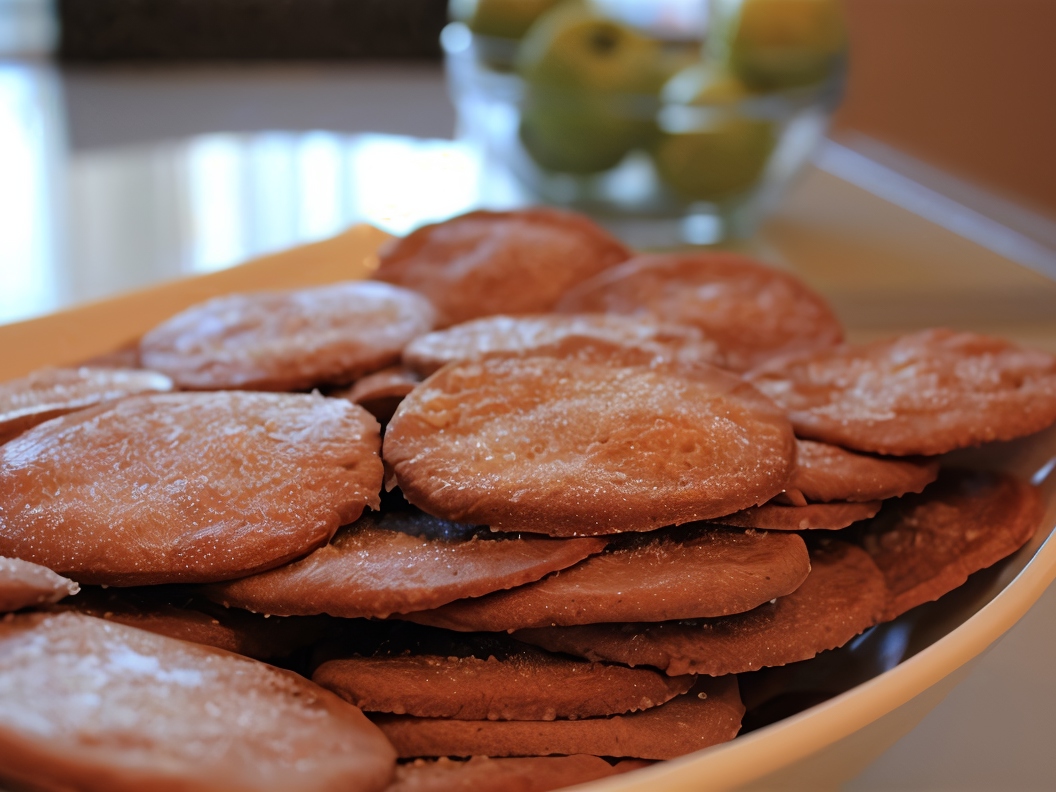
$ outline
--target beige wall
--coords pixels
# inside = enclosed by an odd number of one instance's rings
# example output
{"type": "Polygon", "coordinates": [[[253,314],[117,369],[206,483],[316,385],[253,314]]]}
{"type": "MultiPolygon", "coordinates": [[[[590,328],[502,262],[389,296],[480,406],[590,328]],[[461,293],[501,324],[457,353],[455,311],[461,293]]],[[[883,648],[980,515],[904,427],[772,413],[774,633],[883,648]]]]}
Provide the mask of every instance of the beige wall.
{"type": "Polygon", "coordinates": [[[836,130],[860,131],[970,180],[1056,216],[1056,0],[846,0],[851,37],[851,75],[845,103],[838,116],[836,130]]]}

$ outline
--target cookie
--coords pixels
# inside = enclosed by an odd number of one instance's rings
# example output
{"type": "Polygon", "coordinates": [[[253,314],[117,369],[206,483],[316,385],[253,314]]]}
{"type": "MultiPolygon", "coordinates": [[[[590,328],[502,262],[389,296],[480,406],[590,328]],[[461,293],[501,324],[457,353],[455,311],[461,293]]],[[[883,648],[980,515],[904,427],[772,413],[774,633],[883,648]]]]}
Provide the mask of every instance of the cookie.
{"type": "Polygon", "coordinates": [[[519,353],[560,342],[568,337],[583,337],[641,349],[666,357],[701,361],[722,366],[723,360],[716,345],[706,339],[697,328],[662,323],[647,317],[626,317],[601,314],[578,314],[570,315],[543,314],[523,316],[494,316],[471,321],[418,337],[404,349],[403,360],[405,365],[426,377],[448,363],[498,352],[519,353]]]}
{"type": "Polygon", "coordinates": [[[833,530],[845,528],[856,522],[875,516],[882,506],[882,501],[854,502],[813,503],[800,506],[772,502],[731,514],[713,521],[725,525],[774,531],[833,530]]]}
{"type": "Polygon", "coordinates": [[[793,276],[737,254],[720,252],[639,255],[569,290],[555,308],[564,313],[596,312],[636,316],[652,316],[661,321],[699,327],[707,338],[717,343],[728,367],[738,371],[748,370],[774,357],[798,351],[830,347],[843,340],[843,328],[826,301],[793,276]]]}
{"type": "Polygon", "coordinates": [[[792,505],[806,505],[806,501],[821,502],[842,501],[859,502],[882,500],[912,492],[918,493],[938,476],[939,464],[937,459],[887,458],[860,454],[829,444],[806,440],[797,440],[797,466],[787,491],[780,498],[796,493],[789,501],[792,505]]]}
{"type": "Polygon", "coordinates": [[[211,582],[244,576],[288,562],[327,542],[339,526],[357,518],[365,505],[377,505],[382,476],[377,422],[363,410],[347,402],[314,395],[220,392],[140,395],[51,420],[0,446],[0,554],[31,560],[84,583],[122,586],[182,582],[211,582]]]}
{"type": "Polygon", "coordinates": [[[39,604],[56,602],[79,591],[78,583],[61,576],[43,566],[19,559],[0,557],[0,614],[39,604]]]}
{"type": "Polygon", "coordinates": [[[964,583],[970,574],[990,566],[1020,548],[1033,536],[1042,519],[1041,502],[1037,490],[1007,475],[963,470],[944,470],[936,482],[919,495],[909,495],[892,504],[862,530],[862,542],[885,577],[891,595],[883,619],[890,620],[918,605],[934,600],[964,583]]]}
{"type": "Polygon", "coordinates": [[[174,640],[77,613],[20,615],[0,622],[0,657],[5,658],[0,683],[0,778],[12,784],[36,788],[122,791],[151,789],[327,791],[336,789],[383,790],[394,775],[394,751],[374,726],[355,708],[296,674],[211,648],[174,640]]]}
{"type": "Polygon", "coordinates": [[[452,520],[485,524],[497,530],[528,531],[563,536],[654,530],[664,526],[711,518],[763,503],[783,490],[794,466],[794,438],[784,415],[736,375],[705,365],[646,360],[644,354],[570,338],[565,343],[524,355],[498,355],[450,364],[434,374],[406,398],[388,426],[382,454],[406,498],[425,511],[452,520]]]}
{"type": "Polygon", "coordinates": [[[627,715],[573,720],[534,721],[507,721],[432,719],[401,715],[376,715],[371,717],[393,744],[401,758],[448,756],[533,756],[586,754],[647,759],[670,759],[733,739],[739,730],[744,711],[738,692],[736,677],[700,679],[690,691],[660,706],[627,715]]]}
{"type": "Polygon", "coordinates": [[[362,406],[383,424],[388,422],[402,401],[420,382],[421,378],[412,371],[401,366],[393,366],[363,377],[346,390],[331,394],[335,397],[344,398],[362,406]]]}
{"type": "Polygon", "coordinates": [[[1056,421],[1056,357],[1036,350],[1024,350],[1004,340],[939,328],[861,346],[846,346],[776,362],[749,374],[752,382],[785,409],[800,436],[862,451],[896,455],[934,455],[995,440],[1007,440],[1039,431],[1056,421]]]}
{"type": "Polygon", "coordinates": [[[416,511],[364,515],[359,521],[340,530],[329,543],[299,561],[264,573],[204,588],[207,597],[226,605],[276,615],[307,615],[323,613],[341,617],[379,617],[440,606],[463,597],[474,597],[534,581],[549,573],[575,564],[605,548],[605,541],[597,538],[555,539],[543,536],[499,536],[479,527],[448,522],[416,511]]]}
{"type": "Polygon", "coordinates": [[[50,608],[51,612],[73,611],[176,639],[202,644],[260,660],[270,660],[287,657],[295,651],[320,639],[331,625],[326,618],[268,618],[237,609],[229,609],[166,587],[157,586],[134,589],[105,589],[90,587],[50,608]]]}
{"type": "Polygon", "coordinates": [[[423,293],[438,308],[440,328],[488,315],[548,312],[568,288],[630,257],[631,253],[623,244],[582,215],[539,207],[509,212],[476,211],[439,223],[421,227],[406,237],[394,240],[382,252],[375,278],[423,293]]]}
{"type": "Polygon", "coordinates": [[[403,615],[406,620],[461,631],[500,631],[557,625],[572,625],[630,621],[660,621],[725,615],[744,612],[797,589],[809,575],[810,563],[805,543],[798,536],[694,527],[688,527],[620,538],[605,552],[540,581],[478,598],[459,600],[431,611],[403,615]]]}
{"type": "Polygon", "coordinates": [[[862,548],[843,542],[829,542],[811,552],[812,572],[795,592],[744,614],[715,619],[684,622],[608,624],[526,630],[515,633],[516,638],[556,652],[564,652],[592,660],[652,666],[674,675],[693,673],[722,676],[809,659],[822,651],[840,646],[881,620],[888,597],[883,575],[862,548]]]}
{"type": "Polygon", "coordinates": [[[140,393],[172,391],[173,383],[169,378],[156,372],[139,370],[82,367],[42,369],[25,377],[0,384],[0,443],[52,418],[105,402],[140,393]]]}
{"type": "Polygon", "coordinates": [[[212,299],[187,309],[147,333],[140,342],[142,365],[168,374],[181,388],[202,390],[233,389],[288,391],[329,384],[344,384],[397,362],[407,341],[432,329],[436,314],[428,301],[415,292],[381,283],[364,281],[340,283],[296,291],[235,294],[212,299]]]}
{"type": "Polygon", "coordinates": [[[590,662],[548,653],[500,635],[451,633],[405,624],[395,626],[372,652],[328,660],[315,669],[312,680],[366,711],[466,720],[521,720],[540,721],[613,715],[648,709],[686,692],[693,684],[694,676],[668,677],[657,671],[590,662]]]}
{"type": "Polygon", "coordinates": [[[421,760],[397,765],[396,780],[385,792],[549,792],[617,774],[621,771],[598,756],[580,755],[565,756],[501,758],[495,759],[477,755],[464,762],[443,758],[436,760],[421,760]]]}

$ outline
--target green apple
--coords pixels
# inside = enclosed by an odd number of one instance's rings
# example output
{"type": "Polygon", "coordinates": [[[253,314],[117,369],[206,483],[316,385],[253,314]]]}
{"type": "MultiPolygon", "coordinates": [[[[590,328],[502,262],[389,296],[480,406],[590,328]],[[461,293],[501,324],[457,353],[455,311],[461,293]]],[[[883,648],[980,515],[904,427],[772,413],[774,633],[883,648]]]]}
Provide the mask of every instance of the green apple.
{"type": "Polygon", "coordinates": [[[520,39],[539,16],[564,0],[450,0],[449,13],[452,18],[465,23],[475,34],[512,39],[520,39]]]}
{"type": "Polygon", "coordinates": [[[753,90],[777,90],[811,84],[824,80],[837,68],[845,54],[847,46],[845,23],[840,0],[715,0],[707,42],[709,52],[721,60],[753,90]]]}
{"type": "Polygon", "coordinates": [[[686,107],[690,114],[700,110],[699,116],[685,130],[664,132],[651,152],[660,178],[684,199],[716,202],[747,190],[759,179],[776,144],[777,131],[773,122],[745,116],[738,112],[739,103],[751,95],[744,84],[734,76],[704,64],[698,64],[681,71],[665,86],[662,97],[669,105],[686,107]]]}
{"type": "Polygon", "coordinates": [[[515,67],[525,82],[520,133],[526,150],[544,169],[577,174],[597,173],[617,165],[630,149],[643,144],[656,132],[654,116],[657,93],[669,74],[670,59],[664,56],[661,44],[616,21],[599,16],[585,3],[554,8],[535,23],[520,44],[515,67]]]}

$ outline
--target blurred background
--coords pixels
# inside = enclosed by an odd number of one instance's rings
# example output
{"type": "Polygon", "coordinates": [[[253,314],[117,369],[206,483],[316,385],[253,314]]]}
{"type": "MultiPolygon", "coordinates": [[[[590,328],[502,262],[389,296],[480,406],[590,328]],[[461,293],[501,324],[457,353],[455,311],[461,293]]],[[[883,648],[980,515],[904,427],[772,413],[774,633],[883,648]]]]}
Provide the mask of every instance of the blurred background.
{"type": "MultiPolygon", "coordinates": [[[[599,72],[582,95],[546,92],[574,78],[548,70],[558,32],[535,36],[534,49],[518,54],[475,15],[473,4],[433,0],[0,0],[0,324],[172,278],[229,267],[247,258],[335,234],[352,223],[369,222],[394,234],[480,206],[500,208],[545,201],[585,207],[635,245],[725,244],[749,249],[802,271],[861,336],[938,323],[995,331],[1056,351],[1056,107],[1052,87],[1056,2],[1041,0],[817,0],[840,10],[838,43],[823,43],[824,68],[790,84],[752,77],[723,13],[737,13],[748,0],[612,0],[600,3],[618,28],[587,37],[593,47],[652,53],[615,76],[599,72]],[[545,130],[557,125],[564,141],[582,133],[588,144],[572,152],[548,147],[545,130]],[[737,166],[721,172],[687,166],[717,150],[737,166]],[[620,81],[663,62],[667,71],[649,87],[620,81]],[[629,142],[603,157],[592,143],[623,129],[629,142]],[[606,90],[611,96],[585,122],[575,113],[606,90]],[[696,74],[702,49],[719,69],[696,74]],[[604,135],[592,136],[597,116],[607,118],[604,135]],[[713,180],[684,180],[696,173],[721,173],[713,180]],[[639,138],[642,116],[657,128],[639,138]],[[657,139],[676,148],[665,161],[657,139]]],[[[1050,594],[944,705],[850,785],[851,789],[1040,789],[1052,787],[1047,755],[1053,722],[1056,597],[1050,594]]],[[[782,31],[801,30],[794,15],[782,31]]]]}

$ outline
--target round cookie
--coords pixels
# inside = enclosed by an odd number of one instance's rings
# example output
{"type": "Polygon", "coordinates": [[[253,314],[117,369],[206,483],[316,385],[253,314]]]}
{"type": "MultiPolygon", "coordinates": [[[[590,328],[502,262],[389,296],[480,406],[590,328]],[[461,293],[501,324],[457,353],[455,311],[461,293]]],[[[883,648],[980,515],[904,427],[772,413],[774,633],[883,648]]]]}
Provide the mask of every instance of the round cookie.
{"type": "Polygon", "coordinates": [[[859,454],[830,444],[797,439],[797,466],[789,486],[789,491],[797,491],[804,501],[793,505],[805,505],[805,501],[820,502],[844,501],[863,502],[898,497],[910,492],[918,493],[938,476],[939,462],[935,459],[886,458],[859,454]]]}
{"type": "Polygon", "coordinates": [[[89,367],[73,368],[51,368],[39,370],[25,377],[0,384],[0,444],[34,426],[52,418],[105,402],[144,392],[165,392],[173,390],[173,383],[169,378],[159,373],[141,370],[89,367]]]}
{"type": "Polygon", "coordinates": [[[382,252],[375,278],[424,293],[438,309],[440,328],[487,315],[548,312],[568,288],[630,257],[628,248],[582,215],[539,207],[509,212],[478,211],[419,228],[406,237],[394,240],[382,252]]]}
{"type": "Polygon", "coordinates": [[[543,721],[507,721],[432,719],[401,715],[376,715],[372,718],[393,744],[401,758],[448,756],[533,756],[586,754],[647,759],[670,759],[733,739],[739,730],[744,711],[738,692],[736,677],[700,679],[689,692],[658,706],[640,712],[603,718],[543,721]]]}
{"type": "Polygon", "coordinates": [[[421,379],[417,374],[401,366],[393,366],[363,377],[348,389],[330,394],[334,397],[347,399],[362,406],[383,424],[388,422],[403,399],[420,383],[421,379]]]}
{"type": "Polygon", "coordinates": [[[366,411],[345,401],[315,395],[222,392],[140,395],[51,420],[0,446],[0,554],[31,560],[85,583],[123,586],[177,582],[212,582],[247,575],[285,563],[327,542],[339,525],[355,520],[366,505],[377,505],[383,470],[377,454],[380,428],[366,411]]]}
{"type": "Polygon", "coordinates": [[[564,652],[593,660],[652,666],[674,675],[693,673],[722,676],[809,659],[820,652],[840,646],[881,620],[888,596],[883,576],[864,549],[842,542],[829,542],[811,552],[812,570],[806,581],[793,593],[747,613],[712,620],[692,622],[606,624],[526,630],[515,633],[516,638],[556,652],[564,652]]]}
{"type": "Polygon", "coordinates": [[[1039,351],[1024,350],[1004,340],[939,328],[861,346],[843,346],[773,363],[749,374],[752,382],[785,409],[800,436],[863,451],[896,455],[932,455],[995,440],[1006,440],[1036,432],[1056,421],[1056,357],[1039,351]]]}
{"type": "Polygon", "coordinates": [[[613,314],[653,316],[662,321],[699,327],[708,339],[716,341],[729,369],[744,371],[782,354],[837,345],[843,338],[843,328],[825,301],[795,277],[738,254],[721,252],[640,255],[573,288],[560,301],[555,310],[566,313],[604,312],[613,314]]]}
{"type": "Polygon", "coordinates": [[[223,604],[268,614],[287,615],[327,614],[340,617],[381,617],[439,606],[463,597],[474,597],[533,581],[547,574],[572,565],[605,548],[605,541],[597,538],[557,539],[541,536],[498,536],[478,527],[448,522],[417,511],[365,514],[357,523],[340,529],[331,542],[296,562],[261,574],[207,587],[202,593],[223,604]]]}
{"type": "Polygon", "coordinates": [[[599,757],[579,754],[571,756],[492,758],[481,756],[472,757],[467,761],[457,761],[446,758],[422,760],[397,765],[396,780],[385,792],[548,792],[584,783],[617,774],[622,771],[599,757]]]}
{"type": "Polygon", "coordinates": [[[480,634],[455,634],[401,623],[390,630],[384,641],[371,652],[327,660],[316,669],[312,680],[366,711],[466,720],[548,720],[612,715],[651,708],[687,691],[695,681],[693,676],[669,677],[657,671],[590,662],[545,652],[502,635],[480,634]]]}
{"type": "Polygon", "coordinates": [[[970,574],[990,566],[1023,546],[1037,530],[1042,516],[1041,500],[1036,489],[1004,474],[959,470],[946,470],[922,494],[907,496],[894,503],[863,529],[862,543],[884,575],[891,596],[883,620],[890,620],[918,605],[935,600],[963,584],[970,574]]]}
{"type": "Polygon", "coordinates": [[[500,352],[519,353],[560,342],[569,337],[582,337],[640,349],[665,357],[724,365],[716,344],[706,340],[697,328],[662,323],[647,317],[625,317],[602,314],[576,314],[572,315],[543,314],[523,316],[492,316],[467,322],[418,337],[404,349],[403,360],[405,365],[426,377],[448,363],[500,352]]]}
{"type": "Polygon", "coordinates": [[[809,575],[810,563],[805,543],[796,535],[688,527],[620,538],[607,551],[535,583],[473,599],[459,600],[431,611],[405,614],[402,618],[419,623],[461,631],[504,631],[535,627],[631,621],[659,621],[719,616],[744,612],[797,589],[809,575]]]}
{"type": "Polygon", "coordinates": [[[353,281],[294,291],[245,293],[223,296],[195,305],[148,332],[140,342],[142,365],[168,374],[181,388],[202,390],[235,389],[291,391],[329,384],[343,384],[398,362],[403,347],[413,338],[432,329],[436,314],[429,302],[413,291],[371,281],[353,281]]]}
{"type": "Polygon", "coordinates": [[[384,789],[394,774],[394,751],[377,729],[355,708],[296,674],[228,653],[77,614],[28,614],[0,622],[0,657],[4,657],[4,672],[0,677],[0,779],[37,788],[118,792],[151,789],[299,792],[353,789],[371,792],[384,789]]]}
{"type": "Polygon", "coordinates": [[[382,453],[406,499],[428,512],[453,520],[486,524],[496,530],[537,532],[560,536],[642,531],[718,516],[763,503],[783,490],[794,466],[794,438],[784,415],[737,376],[707,365],[648,360],[647,354],[570,338],[565,343],[523,355],[498,355],[450,364],[434,374],[406,398],[388,426],[382,453]]]}
{"type": "Polygon", "coordinates": [[[866,502],[848,502],[814,503],[803,505],[786,505],[772,502],[727,515],[714,521],[719,524],[747,528],[753,528],[773,531],[836,530],[848,527],[854,523],[875,516],[882,506],[882,501],[866,502]]]}
{"type": "Polygon", "coordinates": [[[5,613],[34,605],[56,602],[79,591],[78,584],[41,565],[15,558],[0,557],[0,613],[5,613]]]}

